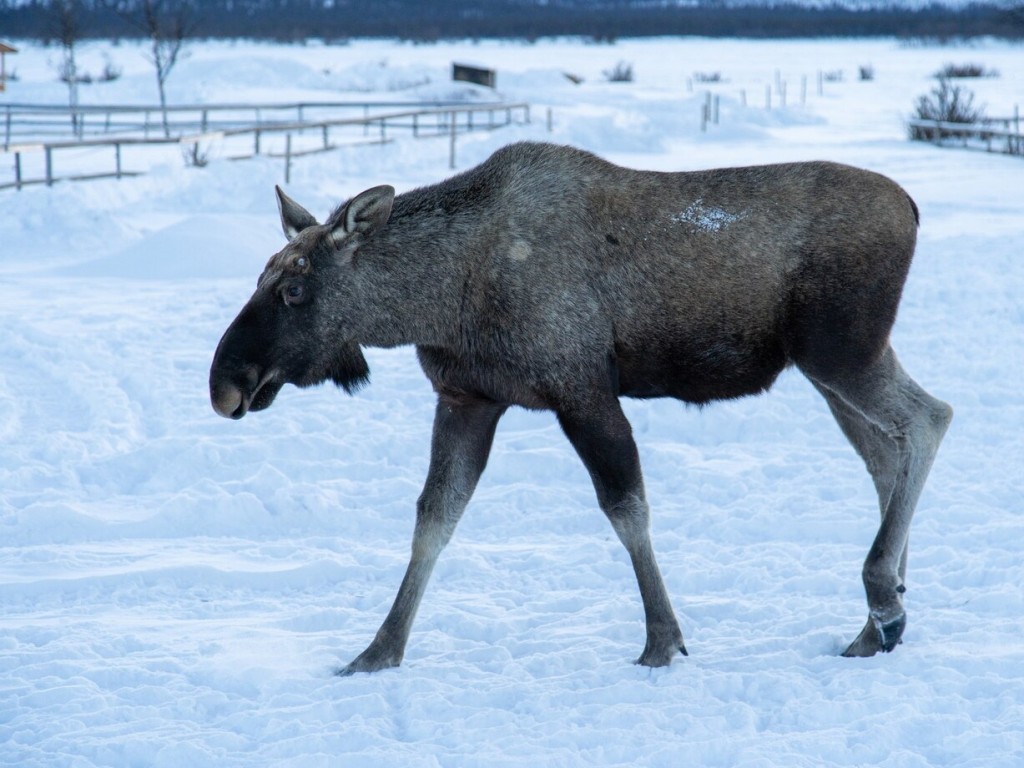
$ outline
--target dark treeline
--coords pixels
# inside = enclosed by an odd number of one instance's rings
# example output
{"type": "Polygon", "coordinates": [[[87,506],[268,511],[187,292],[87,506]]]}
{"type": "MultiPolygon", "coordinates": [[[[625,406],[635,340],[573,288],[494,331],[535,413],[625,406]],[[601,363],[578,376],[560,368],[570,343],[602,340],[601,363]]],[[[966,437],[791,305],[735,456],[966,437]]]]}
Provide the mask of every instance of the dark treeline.
{"type": "MultiPolygon", "coordinates": [[[[248,38],[287,41],[318,39],[333,41],[362,37],[388,37],[427,42],[440,39],[497,37],[529,39],[566,35],[609,41],[622,37],[665,35],[691,35],[715,37],[859,37],[886,36],[948,40],[988,35],[1007,38],[1024,38],[1024,4],[979,4],[957,9],[936,5],[917,10],[884,8],[858,11],[837,6],[814,8],[790,5],[730,7],[714,0],[685,4],[636,0],[548,0],[338,0],[158,0],[167,13],[188,12],[197,37],[248,38]]],[[[128,21],[144,0],[78,0],[78,15],[82,38],[132,38],[140,33],[128,21]]],[[[0,36],[51,41],[55,32],[50,0],[0,0],[0,36]]]]}

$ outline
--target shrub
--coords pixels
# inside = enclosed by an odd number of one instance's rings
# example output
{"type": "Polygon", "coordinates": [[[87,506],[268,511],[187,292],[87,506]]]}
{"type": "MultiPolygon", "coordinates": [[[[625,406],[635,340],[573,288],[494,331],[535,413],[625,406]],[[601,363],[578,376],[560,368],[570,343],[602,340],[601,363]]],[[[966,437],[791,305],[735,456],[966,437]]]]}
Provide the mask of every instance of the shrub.
{"type": "Polygon", "coordinates": [[[694,82],[703,83],[720,83],[724,81],[720,72],[695,72],[693,76],[694,82]]]}
{"type": "Polygon", "coordinates": [[[66,84],[70,84],[73,78],[75,83],[92,84],[92,76],[87,72],[81,72],[80,74],[76,71],[72,74],[73,70],[72,65],[66,61],[61,63],[58,69],[58,79],[66,84]]]}
{"type": "Polygon", "coordinates": [[[873,66],[869,65],[863,65],[859,67],[859,79],[862,81],[873,81],[875,74],[873,66]]]}
{"type": "MultiPolygon", "coordinates": [[[[974,93],[960,85],[952,85],[946,77],[940,77],[938,85],[928,94],[918,98],[913,117],[923,120],[959,123],[976,123],[984,120],[984,109],[974,105],[974,93]]],[[[918,140],[933,140],[944,135],[935,128],[910,126],[910,138],[918,140]]]]}
{"type": "Polygon", "coordinates": [[[616,64],[614,68],[610,70],[606,70],[602,73],[609,82],[633,82],[634,78],[633,68],[632,64],[621,61],[616,64]]]}
{"type": "Polygon", "coordinates": [[[198,141],[182,148],[182,155],[187,167],[203,168],[207,166],[209,162],[209,149],[203,149],[198,141]]]}
{"type": "Polygon", "coordinates": [[[107,62],[104,67],[99,77],[100,82],[112,82],[118,80],[122,74],[122,70],[118,67],[110,62],[107,62]]]}
{"type": "Polygon", "coordinates": [[[973,63],[959,64],[947,63],[935,76],[939,78],[969,78],[998,77],[998,72],[994,70],[988,70],[982,65],[973,63]]]}

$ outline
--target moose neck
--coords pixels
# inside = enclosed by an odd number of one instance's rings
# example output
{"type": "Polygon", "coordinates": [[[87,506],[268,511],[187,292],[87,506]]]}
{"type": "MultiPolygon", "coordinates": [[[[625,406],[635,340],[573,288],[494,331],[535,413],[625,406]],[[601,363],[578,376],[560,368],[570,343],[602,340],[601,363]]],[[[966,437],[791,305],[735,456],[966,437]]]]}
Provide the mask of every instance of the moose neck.
{"type": "Polygon", "coordinates": [[[447,347],[458,339],[462,296],[472,273],[475,234],[480,228],[471,225],[469,212],[446,209],[434,187],[397,196],[388,225],[361,247],[356,255],[355,270],[358,294],[362,298],[358,342],[367,346],[388,347],[410,344],[447,347]]]}

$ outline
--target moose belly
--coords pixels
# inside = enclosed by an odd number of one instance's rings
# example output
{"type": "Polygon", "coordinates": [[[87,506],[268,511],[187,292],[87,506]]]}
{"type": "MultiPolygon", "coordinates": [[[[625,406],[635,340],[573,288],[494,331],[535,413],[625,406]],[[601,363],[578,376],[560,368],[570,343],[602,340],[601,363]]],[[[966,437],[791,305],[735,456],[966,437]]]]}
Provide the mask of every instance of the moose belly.
{"type": "Polygon", "coordinates": [[[711,344],[679,344],[665,347],[640,349],[616,348],[616,367],[619,395],[637,398],[671,397],[697,404],[761,393],[769,388],[787,363],[787,357],[780,341],[761,339],[754,341],[739,338],[719,341],[711,344]]]}

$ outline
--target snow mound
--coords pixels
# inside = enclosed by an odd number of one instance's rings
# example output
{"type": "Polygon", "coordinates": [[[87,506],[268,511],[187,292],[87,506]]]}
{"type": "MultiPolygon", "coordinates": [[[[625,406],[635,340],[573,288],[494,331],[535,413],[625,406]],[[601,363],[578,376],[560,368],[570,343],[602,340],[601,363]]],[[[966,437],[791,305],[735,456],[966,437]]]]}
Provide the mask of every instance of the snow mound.
{"type": "Polygon", "coordinates": [[[62,272],[68,276],[167,280],[197,278],[250,278],[254,281],[268,258],[283,245],[283,236],[273,222],[264,217],[238,215],[203,214],[188,216],[180,221],[157,230],[112,255],[64,268],[62,272]]]}

